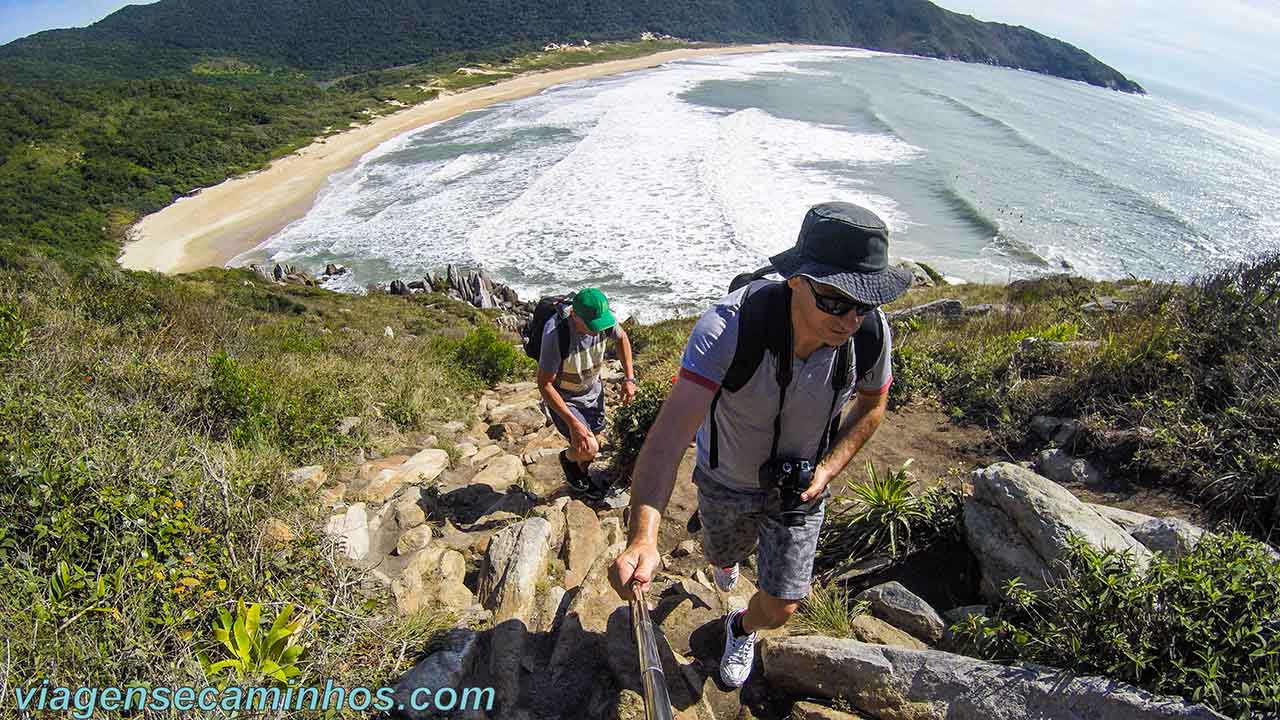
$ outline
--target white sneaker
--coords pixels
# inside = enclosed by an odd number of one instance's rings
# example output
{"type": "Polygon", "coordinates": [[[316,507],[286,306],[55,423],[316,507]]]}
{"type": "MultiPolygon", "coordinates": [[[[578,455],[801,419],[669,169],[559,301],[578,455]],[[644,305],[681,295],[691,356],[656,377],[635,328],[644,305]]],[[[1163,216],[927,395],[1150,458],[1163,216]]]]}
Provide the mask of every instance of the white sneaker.
{"type": "Polygon", "coordinates": [[[737,564],[727,568],[712,567],[714,581],[718,588],[723,592],[729,592],[734,588],[739,577],[739,568],[737,564]]]}
{"type": "Polygon", "coordinates": [[[746,681],[753,667],[756,636],[755,631],[743,637],[735,637],[732,627],[735,616],[745,613],[745,609],[727,614],[725,622],[725,649],[719,667],[719,674],[721,679],[727,686],[736,688],[742,686],[746,681]]]}

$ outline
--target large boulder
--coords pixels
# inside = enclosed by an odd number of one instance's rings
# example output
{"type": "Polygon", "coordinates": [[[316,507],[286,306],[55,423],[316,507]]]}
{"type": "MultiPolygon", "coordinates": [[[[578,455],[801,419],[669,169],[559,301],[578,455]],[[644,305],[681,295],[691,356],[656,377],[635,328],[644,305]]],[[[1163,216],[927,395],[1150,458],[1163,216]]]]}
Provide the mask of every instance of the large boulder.
{"type": "Polygon", "coordinates": [[[1086,505],[1103,517],[1117,525],[1127,532],[1132,533],[1138,527],[1155,517],[1123,509],[1099,504],[1088,504],[1086,505]]]}
{"type": "Polygon", "coordinates": [[[476,448],[474,452],[464,460],[464,463],[469,466],[478,468],[482,470],[495,457],[503,453],[502,448],[496,444],[491,444],[480,448],[476,448]]]}
{"type": "Polygon", "coordinates": [[[359,482],[351,488],[350,493],[356,501],[371,503],[383,503],[393,497],[400,489],[403,483],[400,471],[396,468],[389,468],[380,471],[368,480],[364,482],[359,482]]]}
{"type": "Polygon", "coordinates": [[[853,619],[851,626],[851,633],[854,639],[867,643],[881,645],[889,645],[913,649],[927,649],[927,645],[919,639],[907,632],[881,619],[871,615],[861,614],[853,619]]]}
{"type": "Polygon", "coordinates": [[[526,391],[520,391],[517,398],[508,398],[506,402],[495,406],[489,409],[486,415],[489,422],[494,423],[504,422],[511,417],[519,415],[525,410],[532,410],[537,413],[540,419],[544,416],[539,409],[540,397],[535,389],[531,394],[526,391]]]}
{"type": "Polygon", "coordinates": [[[983,569],[982,590],[991,598],[1008,579],[1019,576],[1030,589],[1039,589],[1060,578],[1065,569],[1070,536],[1074,535],[1098,549],[1109,548],[1129,553],[1139,568],[1144,568],[1150,560],[1150,551],[1118,526],[1103,517],[1059,485],[1018,465],[999,463],[973,473],[974,492],[965,505],[965,537],[983,569]]]}
{"type": "MultiPolygon", "coordinates": [[[[471,629],[459,628],[447,632],[443,640],[443,647],[430,655],[416,665],[398,681],[394,688],[394,699],[402,715],[410,720],[430,720],[439,716],[435,709],[413,710],[412,695],[418,689],[425,688],[432,692],[442,688],[453,688],[458,689],[472,685],[481,652],[481,644],[478,634],[471,629]]],[[[469,717],[484,717],[482,712],[469,717]]],[[[469,716],[454,715],[455,719],[469,716]]]]}
{"type": "Polygon", "coordinates": [[[1190,553],[1205,535],[1206,531],[1188,522],[1175,518],[1153,518],[1144,522],[1131,531],[1132,536],[1150,550],[1164,554],[1170,560],[1178,559],[1190,553]]]}
{"type": "Polygon", "coordinates": [[[429,607],[442,606],[449,609],[461,612],[469,611],[475,603],[474,597],[464,583],[466,572],[466,563],[460,552],[440,546],[429,546],[413,554],[399,577],[392,582],[392,591],[401,614],[409,615],[429,607]]]}
{"type": "Polygon", "coordinates": [[[942,641],[946,628],[945,623],[936,611],[929,604],[896,581],[891,581],[868,589],[857,595],[855,599],[867,601],[872,614],[896,627],[906,631],[928,644],[935,645],[942,641]]]}
{"type": "Polygon", "coordinates": [[[557,668],[590,660],[601,661],[603,654],[600,642],[608,628],[609,618],[616,611],[626,612],[626,608],[613,589],[608,580],[608,569],[612,562],[625,548],[621,543],[608,548],[598,556],[566,609],[560,630],[557,634],[551,657],[551,666],[557,668]]]}
{"type": "Polygon", "coordinates": [[[928,303],[890,312],[888,316],[890,320],[902,321],[914,318],[953,318],[963,316],[963,305],[959,300],[951,299],[940,299],[928,303]]]}
{"type": "Polygon", "coordinates": [[[1073,457],[1061,449],[1043,450],[1038,454],[1036,462],[1037,469],[1042,476],[1059,483],[1066,484],[1074,482],[1095,488],[1100,487],[1105,483],[1105,478],[1101,472],[1085,459],[1073,457]]]}
{"type": "Polygon", "coordinates": [[[409,487],[396,499],[393,508],[397,527],[402,531],[423,525],[426,520],[426,513],[424,503],[424,497],[420,488],[414,487],[409,487]]]}
{"type": "Polygon", "coordinates": [[[932,277],[928,274],[921,265],[907,258],[903,258],[896,261],[892,266],[898,269],[908,271],[913,277],[912,287],[933,287],[935,284],[932,277]]]}
{"type": "Polygon", "coordinates": [[[323,466],[306,466],[291,471],[286,478],[289,485],[302,487],[309,491],[315,492],[323,486],[328,478],[327,474],[323,466]]]}
{"type": "Polygon", "coordinates": [[[1074,677],[1058,669],[1000,666],[975,659],[932,650],[913,650],[817,636],[767,639],[761,644],[761,658],[769,686],[794,694],[829,699],[841,697],[863,713],[885,720],[919,720],[944,717],[948,720],[1022,720],[1026,718],[1088,718],[1092,720],[1223,720],[1223,716],[1200,704],[1192,705],[1180,699],[1158,696],[1112,680],[1093,677],[1074,677]]]}
{"type": "Polygon", "coordinates": [[[595,512],[579,500],[569,501],[564,510],[566,522],[566,563],[565,586],[566,590],[572,590],[580,585],[597,557],[604,548],[604,534],[595,512]]]}
{"type": "Polygon", "coordinates": [[[348,559],[354,561],[362,561],[368,559],[371,548],[371,533],[375,529],[371,527],[364,503],[357,503],[347,507],[346,512],[330,517],[325,533],[336,540],[348,559]]]}
{"type": "Polygon", "coordinates": [[[978,559],[981,572],[980,591],[984,597],[991,599],[1001,597],[1001,587],[1010,579],[1017,578],[1030,590],[1042,590],[1046,588],[1049,575],[1043,560],[1024,539],[1012,519],[999,510],[978,502],[968,501],[965,506],[963,519],[966,541],[973,555],[978,559]]]}
{"type": "Polygon", "coordinates": [[[505,528],[494,535],[488,544],[481,571],[478,591],[483,607],[493,611],[495,625],[511,618],[529,622],[534,608],[537,580],[545,575],[551,542],[551,526],[544,518],[533,517],[505,528]]]}
{"type": "Polygon", "coordinates": [[[790,720],[860,720],[863,716],[855,715],[811,702],[798,702],[793,705],[790,715],[790,720]]]}
{"type": "Polygon", "coordinates": [[[449,465],[449,457],[446,451],[435,448],[429,448],[421,451],[409,458],[399,467],[400,475],[398,479],[403,483],[416,484],[427,484],[435,480],[449,465]]]}
{"type": "Polygon", "coordinates": [[[486,485],[495,492],[501,493],[507,491],[512,485],[516,483],[524,472],[524,466],[518,457],[508,454],[500,454],[488,462],[481,471],[473,477],[471,483],[475,485],[486,485]]]}

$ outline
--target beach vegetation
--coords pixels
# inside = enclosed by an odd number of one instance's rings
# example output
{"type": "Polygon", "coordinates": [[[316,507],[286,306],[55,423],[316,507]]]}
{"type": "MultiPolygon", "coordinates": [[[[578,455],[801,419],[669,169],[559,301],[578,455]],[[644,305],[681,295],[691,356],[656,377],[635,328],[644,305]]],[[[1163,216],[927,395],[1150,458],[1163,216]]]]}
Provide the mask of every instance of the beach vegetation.
{"type": "Polygon", "coordinates": [[[301,673],[297,663],[305,648],[297,642],[297,636],[306,619],[301,616],[293,617],[294,606],[287,603],[280,607],[269,627],[263,627],[262,605],[256,603],[246,606],[242,599],[236,605],[234,617],[227,608],[218,608],[218,618],[212,627],[212,633],[226,659],[212,661],[202,652],[200,658],[209,677],[225,672],[239,682],[259,683],[268,678],[283,685],[301,673]]]}
{"type": "Polygon", "coordinates": [[[815,573],[821,577],[830,577],[867,558],[884,555],[899,558],[935,545],[958,542],[962,539],[964,494],[953,482],[936,482],[922,492],[916,493],[907,473],[909,461],[896,470],[880,472],[868,461],[865,482],[849,482],[828,499],[826,524],[815,558],[815,573]]]}
{"type": "Polygon", "coordinates": [[[500,382],[518,375],[527,376],[536,371],[535,363],[529,358],[510,341],[502,338],[490,325],[479,325],[468,333],[458,346],[456,353],[457,360],[461,366],[469,369],[491,384],[500,382]]]}
{"type": "Polygon", "coordinates": [[[499,81],[527,71],[556,69],[648,54],[683,45],[671,42],[595,44],[590,50],[544,53],[531,48],[505,48],[440,56],[429,61],[387,69],[365,69],[358,74],[319,82],[304,74],[227,55],[205,57],[149,76],[104,70],[36,79],[19,84],[0,79],[0,264],[15,264],[25,257],[48,257],[75,273],[92,265],[113,265],[132,222],[200,189],[262,167],[319,139],[437,96],[499,81]],[[459,74],[457,69],[490,62],[484,72],[459,74]]]}
{"type": "MultiPolygon", "coordinates": [[[[309,648],[294,680],[304,684],[322,678],[352,686],[394,680],[453,618],[432,611],[421,618],[400,618],[381,596],[372,598],[359,591],[358,570],[337,562],[338,548],[320,533],[326,512],[309,492],[286,480],[290,469],[319,464],[335,479],[354,474],[358,456],[408,444],[407,436],[432,430],[445,420],[469,420],[474,398],[488,381],[456,360],[460,340],[488,318],[480,311],[447,298],[354,297],[313,288],[275,285],[248,271],[213,269],[178,277],[104,269],[70,275],[57,263],[38,259],[0,270],[0,336],[5,340],[0,376],[0,573],[7,581],[0,595],[0,624],[6,628],[5,668],[10,677],[36,678],[67,686],[128,684],[140,678],[171,686],[221,681],[230,665],[206,679],[206,668],[239,657],[244,643],[234,640],[239,599],[271,619],[291,604],[290,628],[305,617],[285,645],[309,648]],[[301,530],[291,542],[263,542],[264,522],[271,517],[301,530]],[[235,655],[208,634],[228,611],[235,655]],[[357,432],[341,433],[341,419],[361,417],[357,432]]],[[[266,659],[286,668],[276,638],[245,666],[271,676],[266,659]]],[[[272,623],[264,620],[259,634],[265,639],[272,623]]]]}
{"type": "Polygon", "coordinates": [[[1157,553],[1145,571],[1136,567],[1131,556],[1112,549],[1099,550],[1075,537],[1071,538],[1067,572],[1061,581],[1040,592],[1030,591],[1015,579],[1002,588],[1007,599],[985,616],[971,616],[950,628],[959,650],[994,662],[1048,665],[1083,675],[1100,675],[1132,684],[1156,694],[1181,696],[1237,718],[1267,716],[1280,706],[1280,563],[1257,541],[1236,532],[1226,536],[1208,535],[1187,555],[1174,560],[1157,553]]]}
{"type": "MultiPolygon", "coordinates": [[[[1095,458],[1113,474],[1179,491],[1212,513],[1264,538],[1276,530],[1280,511],[1280,318],[1280,255],[1271,255],[1210,271],[1188,283],[1097,283],[1077,278],[1056,277],[1009,286],[1006,311],[955,320],[942,319],[910,325],[895,323],[894,383],[890,406],[929,402],[955,410],[959,419],[988,426],[999,444],[1012,450],[1036,444],[1027,429],[1036,415],[1079,419],[1084,427],[1070,451],[1095,458]],[[1110,310],[1099,309],[1099,299],[1110,298],[1110,310]]],[[[929,292],[961,293],[964,286],[929,292]]]]}
{"type": "Polygon", "coordinates": [[[661,381],[648,380],[641,383],[632,402],[618,407],[614,413],[610,428],[610,432],[616,449],[615,462],[625,465],[634,461],[638,456],[650,429],[656,420],[671,384],[661,381]]]}

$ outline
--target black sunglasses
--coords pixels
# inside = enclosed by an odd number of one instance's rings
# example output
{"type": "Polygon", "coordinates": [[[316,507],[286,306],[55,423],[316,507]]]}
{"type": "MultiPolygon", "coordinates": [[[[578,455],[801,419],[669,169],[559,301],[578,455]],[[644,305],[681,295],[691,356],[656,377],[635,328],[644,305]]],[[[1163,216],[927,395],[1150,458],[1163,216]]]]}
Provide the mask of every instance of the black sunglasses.
{"type": "Polygon", "coordinates": [[[853,310],[857,316],[864,316],[872,312],[878,306],[862,303],[844,298],[821,294],[817,290],[813,282],[805,277],[814,297],[816,306],[822,311],[833,316],[842,316],[853,310]]]}

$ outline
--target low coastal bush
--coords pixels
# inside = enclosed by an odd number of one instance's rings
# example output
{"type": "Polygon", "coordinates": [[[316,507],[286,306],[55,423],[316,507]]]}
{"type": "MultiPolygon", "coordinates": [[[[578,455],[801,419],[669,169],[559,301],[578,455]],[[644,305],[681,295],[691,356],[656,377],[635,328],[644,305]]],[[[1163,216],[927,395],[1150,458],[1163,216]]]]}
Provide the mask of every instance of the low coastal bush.
{"type": "MultiPolygon", "coordinates": [[[[1280,254],[1214,271],[1187,284],[1095,283],[1077,278],[1053,278],[1009,287],[1010,310],[981,317],[895,323],[894,385],[889,399],[893,407],[919,402],[936,402],[956,418],[989,426],[999,444],[1014,450],[1038,439],[1027,437],[1031,417],[1041,415],[1083,419],[1086,428],[1070,451],[1102,458],[1112,473],[1180,488],[1200,504],[1264,537],[1275,530],[1280,519],[1280,254]],[[1090,312],[1081,306],[1105,296],[1119,297],[1118,309],[1090,312]]],[[[930,292],[964,297],[964,286],[930,292]]]]}
{"type": "Polygon", "coordinates": [[[28,337],[26,328],[19,314],[17,303],[0,297],[0,363],[16,359],[26,345],[28,337]]]}
{"type": "Polygon", "coordinates": [[[623,466],[630,464],[639,454],[649,430],[656,419],[667,394],[670,384],[656,381],[646,381],[641,383],[635,398],[631,403],[619,406],[614,412],[611,429],[612,439],[617,449],[615,462],[623,466]]]}
{"type": "Polygon", "coordinates": [[[627,331],[634,352],[637,377],[663,381],[672,380],[678,372],[681,358],[690,333],[697,317],[671,319],[649,325],[627,324],[627,331]]]}
{"type": "Polygon", "coordinates": [[[463,367],[470,369],[490,384],[494,384],[521,374],[529,374],[532,370],[532,362],[510,342],[500,338],[493,328],[487,325],[480,325],[470,332],[462,341],[457,350],[456,357],[463,367]]]}
{"type": "Polygon", "coordinates": [[[974,616],[950,628],[960,648],[968,654],[998,662],[1031,662],[1124,681],[1158,694],[1177,695],[1206,704],[1232,717],[1272,717],[1280,708],[1280,565],[1258,542],[1238,533],[1227,536],[1207,536],[1186,556],[1173,561],[1157,554],[1146,571],[1136,570],[1129,556],[1112,550],[1100,551],[1074,537],[1068,557],[1069,572],[1060,583],[1040,592],[1031,592],[1014,581],[1005,588],[1008,599],[987,617],[974,616]]]}

